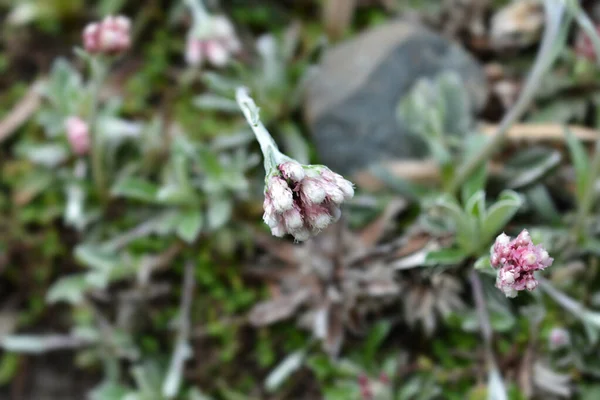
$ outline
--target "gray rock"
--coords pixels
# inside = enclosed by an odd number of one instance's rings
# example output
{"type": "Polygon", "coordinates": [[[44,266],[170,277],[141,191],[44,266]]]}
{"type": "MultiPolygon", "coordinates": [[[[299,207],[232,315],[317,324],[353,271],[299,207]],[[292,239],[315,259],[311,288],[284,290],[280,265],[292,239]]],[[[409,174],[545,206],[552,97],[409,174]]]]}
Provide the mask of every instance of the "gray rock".
{"type": "Polygon", "coordinates": [[[304,114],[321,161],[337,172],[348,175],[381,161],[422,157],[426,151],[423,142],[408,132],[406,125],[398,120],[396,109],[402,98],[419,78],[435,76],[444,71],[455,71],[466,86],[474,113],[482,108],[487,98],[486,80],[483,69],[465,50],[442,37],[414,23],[398,21],[383,25],[327,50],[317,71],[308,84],[304,107],[304,114]]]}

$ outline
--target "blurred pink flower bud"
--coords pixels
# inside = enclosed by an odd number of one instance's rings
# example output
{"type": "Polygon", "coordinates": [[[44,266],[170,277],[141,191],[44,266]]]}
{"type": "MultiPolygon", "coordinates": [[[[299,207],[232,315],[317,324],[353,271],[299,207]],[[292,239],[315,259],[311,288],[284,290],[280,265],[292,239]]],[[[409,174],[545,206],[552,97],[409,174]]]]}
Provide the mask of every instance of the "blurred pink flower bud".
{"type": "Polygon", "coordinates": [[[192,66],[198,66],[202,64],[204,56],[202,48],[203,42],[189,35],[186,44],[185,58],[187,63],[192,66]]]}
{"type": "Polygon", "coordinates": [[[223,67],[227,65],[230,59],[230,55],[228,50],[223,44],[216,40],[209,40],[205,42],[206,50],[206,56],[208,61],[213,65],[217,67],[223,67]]]}
{"type": "MultiPolygon", "coordinates": [[[[589,36],[584,31],[580,29],[577,33],[575,39],[574,47],[575,53],[579,56],[587,59],[593,62],[596,61],[596,57],[597,57],[595,49],[589,36]]],[[[600,33],[600,26],[596,24],[595,28],[598,33],[600,33]]]]}
{"type": "Polygon", "coordinates": [[[83,38],[84,48],[90,53],[101,53],[111,55],[118,54],[128,50],[131,44],[131,39],[130,32],[131,22],[127,17],[121,16],[107,16],[101,21],[87,25],[83,32],[83,38]]]}
{"type": "Polygon", "coordinates": [[[551,350],[556,350],[564,347],[570,344],[570,337],[569,332],[565,329],[560,327],[556,327],[551,330],[549,337],[549,346],[551,350]]]}
{"type": "Polygon", "coordinates": [[[534,276],[535,271],[544,269],[552,264],[553,260],[545,249],[540,245],[534,245],[527,230],[523,230],[516,238],[511,241],[509,236],[503,233],[499,235],[491,249],[490,257],[492,267],[499,269],[496,282],[496,286],[508,297],[516,297],[518,291],[527,290],[532,291],[539,285],[534,276]]]}
{"type": "Polygon", "coordinates": [[[81,156],[85,155],[89,150],[91,142],[90,134],[88,124],[80,118],[76,116],[69,116],[65,122],[65,127],[67,135],[67,139],[74,153],[81,156]]]}
{"type": "Polygon", "coordinates": [[[188,34],[186,48],[185,59],[188,64],[195,67],[200,66],[205,59],[214,66],[219,67],[225,67],[229,62],[232,55],[237,53],[241,48],[240,43],[236,36],[234,28],[229,19],[223,16],[213,16],[204,22],[200,22],[204,25],[197,27],[193,27],[188,34]]]}

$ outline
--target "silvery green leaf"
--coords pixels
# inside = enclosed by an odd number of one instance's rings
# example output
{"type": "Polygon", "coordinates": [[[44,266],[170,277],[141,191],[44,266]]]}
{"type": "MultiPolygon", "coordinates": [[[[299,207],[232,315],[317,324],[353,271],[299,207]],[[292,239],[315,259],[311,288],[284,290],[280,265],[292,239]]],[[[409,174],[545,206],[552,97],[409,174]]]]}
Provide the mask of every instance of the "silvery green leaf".
{"type": "Polygon", "coordinates": [[[485,201],[485,191],[479,190],[472,195],[467,201],[465,205],[465,212],[480,221],[484,220],[486,216],[485,201]]]}
{"type": "Polygon", "coordinates": [[[91,245],[80,245],[75,248],[75,256],[78,261],[86,266],[102,272],[108,272],[114,269],[122,267],[121,259],[116,254],[102,249],[98,246],[89,244],[91,245]]]}
{"type": "Polygon", "coordinates": [[[236,113],[239,112],[239,108],[236,102],[231,99],[226,97],[213,94],[205,94],[197,96],[193,99],[193,104],[197,107],[203,110],[213,110],[215,111],[236,113]]]}
{"type": "Polygon", "coordinates": [[[417,201],[424,192],[420,187],[409,181],[392,174],[388,168],[380,164],[373,164],[369,170],[374,176],[382,181],[386,187],[394,192],[411,200],[417,201]]]}
{"type": "Polygon", "coordinates": [[[156,185],[141,178],[135,177],[125,177],[118,180],[111,189],[111,194],[116,197],[124,197],[129,199],[133,199],[151,203],[156,202],[156,198],[158,189],[156,185]]]}
{"type": "Polygon", "coordinates": [[[39,3],[33,2],[22,2],[18,3],[15,3],[10,12],[6,17],[6,22],[11,25],[16,26],[22,26],[31,23],[37,19],[44,11],[44,5],[39,3]]]}
{"type": "Polygon", "coordinates": [[[489,372],[488,377],[488,391],[487,400],[508,400],[507,392],[503,381],[499,371],[496,366],[492,366],[489,372]]]}
{"type": "Polygon", "coordinates": [[[168,184],[161,187],[156,194],[156,198],[157,202],[168,205],[184,205],[189,204],[194,202],[195,198],[194,194],[175,184],[168,184]]]}
{"type": "Polygon", "coordinates": [[[162,400],[161,391],[161,384],[163,380],[162,374],[156,364],[148,362],[150,363],[139,364],[131,368],[131,373],[133,376],[140,394],[144,400],[162,400]]]}
{"type": "Polygon", "coordinates": [[[83,229],[88,221],[84,213],[85,192],[81,186],[77,184],[72,184],[67,186],[67,201],[65,209],[64,219],[67,226],[71,226],[80,231],[83,229]]]}
{"type": "Polygon", "coordinates": [[[491,206],[488,210],[482,226],[481,238],[485,241],[492,240],[493,236],[500,232],[515,214],[521,206],[523,202],[519,194],[513,191],[505,191],[502,192],[498,201],[491,206]]]}
{"type": "Polygon", "coordinates": [[[490,257],[488,256],[482,256],[476,260],[474,264],[474,268],[479,271],[488,275],[495,276],[497,275],[497,272],[495,271],[491,265],[490,257]]]}
{"type": "Polygon", "coordinates": [[[255,140],[254,135],[250,131],[246,130],[242,130],[231,134],[221,135],[217,136],[211,143],[211,149],[214,151],[221,151],[239,148],[247,145],[255,140]]]}
{"type": "Polygon", "coordinates": [[[553,222],[559,222],[561,218],[561,215],[557,209],[549,192],[545,185],[540,183],[528,189],[525,194],[527,199],[527,203],[530,205],[529,209],[541,216],[546,220],[553,222]]]}
{"type": "Polygon", "coordinates": [[[473,239],[481,237],[479,235],[478,228],[479,224],[476,218],[474,218],[463,211],[453,198],[447,195],[444,195],[437,200],[436,204],[452,221],[456,229],[456,239],[460,247],[469,252],[473,250],[479,243],[473,239]]]}
{"type": "Polygon", "coordinates": [[[533,164],[522,170],[517,172],[507,184],[506,187],[514,189],[527,186],[539,180],[559,165],[562,159],[560,152],[556,151],[551,151],[543,157],[538,160],[533,164]]]}
{"type": "Polygon", "coordinates": [[[571,161],[575,169],[576,183],[576,191],[577,199],[581,201],[586,190],[586,186],[589,180],[590,164],[589,158],[585,149],[582,144],[570,131],[567,127],[565,127],[566,141],[570,153],[571,161]]]}
{"type": "Polygon", "coordinates": [[[77,274],[64,277],[53,283],[46,295],[46,300],[50,305],[59,302],[64,302],[75,305],[79,304],[83,301],[85,293],[88,288],[89,287],[84,274],[77,274]]]}
{"type": "Polygon", "coordinates": [[[267,377],[265,381],[265,386],[268,391],[273,391],[280,387],[283,382],[292,374],[302,367],[305,357],[305,350],[299,350],[289,355],[274,369],[271,372],[267,377]]]}
{"type": "Polygon", "coordinates": [[[212,90],[218,93],[225,94],[234,93],[236,88],[240,85],[238,82],[231,79],[226,78],[224,75],[209,71],[205,71],[202,75],[202,79],[205,84],[212,90]]]}
{"type": "Polygon", "coordinates": [[[455,71],[451,71],[440,74],[437,80],[441,99],[445,107],[445,126],[450,127],[447,133],[459,135],[464,135],[468,133],[473,122],[471,107],[467,90],[460,76],[455,71]]]}
{"type": "Polygon", "coordinates": [[[188,393],[188,395],[187,400],[212,400],[212,398],[204,394],[197,388],[192,388],[188,393]]]}
{"type": "Polygon", "coordinates": [[[124,400],[126,396],[131,390],[114,382],[105,382],[95,387],[89,394],[88,393],[90,400],[124,400]]]}
{"type": "Polygon", "coordinates": [[[172,358],[170,366],[168,370],[162,386],[162,393],[165,398],[170,399],[174,398],[180,390],[183,378],[184,362],[193,355],[193,350],[189,344],[184,342],[178,342],[177,346],[172,358]]]}
{"type": "Polygon", "coordinates": [[[180,221],[177,227],[177,235],[186,242],[191,243],[195,241],[200,233],[202,228],[203,220],[203,215],[199,209],[193,209],[191,210],[185,211],[180,214],[179,219],[180,221]]]}
{"type": "Polygon", "coordinates": [[[82,100],[85,93],[83,89],[82,80],[81,76],[77,70],[64,58],[59,58],[54,63],[51,70],[49,81],[42,90],[44,94],[48,99],[54,108],[55,108],[64,116],[75,114],[76,115],[80,114],[79,109],[86,104],[82,100]]]}
{"type": "Polygon", "coordinates": [[[104,116],[98,119],[98,127],[102,133],[102,137],[109,143],[118,144],[129,139],[136,139],[140,137],[144,127],[142,123],[130,121],[110,116],[104,116]]]}
{"type": "Polygon", "coordinates": [[[453,249],[444,249],[431,251],[427,253],[425,261],[425,265],[455,265],[459,264],[469,256],[465,253],[463,249],[453,249]]]}
{"type": "Polygon", "coordinates": [[[49,334],[47,335],[11,335],[5,336],[0,340],[0,344],[6,351],[34,354],[40,354],[49,351],[68,348],[77,348],[87,343],[76,337],[65,335],[55,335],[49,334]]]}
{"type": "Polygon", "coordinates": [[[222,198],[216,197],[210,199],[208,203],[207,215],[207,219],[208,225],[210,229],[214,230],[219,228],[229,221],[232,211],[233,205],[231,199],[222,197],[222,198]]]}
{"type": "Polygon", "coordinates": [[[537,361],[533,366],[533,381],[537,387],[543,390],[543,392],[562,397],[563,398],[570,398],[572,393],[570,385],[571,378],[569,374],[560,374],[554,371],[539,361],[537,361]]]}
{"type": "Polygon", "coordinates": [[[25,146],[18,150],[23,153],[26,158],[35,164],[49,168],[54,168],[66,161],[70,154],[66,146],[59,144],[47,144],[43,145],[33,145],[25,146]]]}

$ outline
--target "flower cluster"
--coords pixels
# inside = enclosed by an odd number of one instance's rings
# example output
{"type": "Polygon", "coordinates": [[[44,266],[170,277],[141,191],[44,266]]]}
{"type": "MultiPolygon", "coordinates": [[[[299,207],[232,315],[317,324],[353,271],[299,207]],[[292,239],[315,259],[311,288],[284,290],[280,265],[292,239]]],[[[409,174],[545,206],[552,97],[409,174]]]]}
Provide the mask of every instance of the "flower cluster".
{"type": "Polygon", "coordinates": [[[130,32],[131,22],[127,17],[121,16],[107,16],[102,21],[90,24],[83,30],[83,40],[85,49],[90,53],[100,53],[110,55],[118,54],[127,50],[131,44],[131,39],[130,32]]]}
{"type": "Polygon", "coordinates": [[[491,264],[493,268],[499,269],[496,282],[496,287],[500,289],[508,297],[516,297],[518,291],[527,290],[534,290],[538,284],[534,276],[534,271],[542,270],[551,265],[553,260],[545,249],[540,245],[534,245],[527,230],[523,230],[515,239],[511,240],[510,237],[503,233],[497,237],[495,242],[491,249],[491,264]]]}
{"type": "Polygon", "coordinates": [[[223,16],[212,16],[204,22],[201,22],[201,29],[192,28],[188,35],[185,54],[186,62],[192,66],[200,66],[203,62],[205,58],[214,66],[219,67],[223,67],[229,62],[231,55],[237,53],[241,47],[233,26],[227,18],[223,16]]]}
{"type": "Polygon", "coordinates": [[[358,376],[358,381],[360,396],[361,400],[371,400],[382,397],[386,398],[391,397],[389,392],[391,388],[389,376],[385,373],[381,373],[378,379],[372,379],[367,376],[368,375],[362,374],[358,376]]]}
{"type": "Polygon", "coordinates": [[[288,233],[292,235],[299,241],[305,241],[332,223],[338,220],[341,214],[340,206],[344,201],[353,197],[354,191],[353,184],[324,166],[304,166],[293,160],[283,162],[277,166],[277,171],[268,175],[265,191],[264,210],[263,220],[271,229],[272,235],[281,237],[288,233]]]}
{"type": "Polygon", "coordinates": [[[90,137],[89,126],[84,120],[76,116],[71,116],[66,119],[65,124],[67,139],[74,153],[80,156],[86,155],[89,150],[91,140],[90,137]]]}

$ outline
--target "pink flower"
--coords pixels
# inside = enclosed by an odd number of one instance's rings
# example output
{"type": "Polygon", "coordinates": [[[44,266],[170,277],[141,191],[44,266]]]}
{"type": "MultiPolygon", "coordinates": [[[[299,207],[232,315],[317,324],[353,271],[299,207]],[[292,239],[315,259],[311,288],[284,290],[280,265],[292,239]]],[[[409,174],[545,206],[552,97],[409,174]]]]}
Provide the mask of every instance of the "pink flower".
{"type": "MultiPolygon", "coordinates": [[[[596,61],[596,52],[590,38],[583,30],[579,30],[576,36],[575,41],[575,53],[578,55],[591,61],[596,61]]],[[[596,26],[597,33],[600,33],[600,27],[596,26]]]]}
{"type": "Polygon", "coordinates": [[[200,27],[200,33],[197,28],[192,28],[189,33],[187,39],[185,57],[187,63],[192,66],[200,66],[203,62],[205,58],[214,66],[219,67],[223,67],[229,63],[232,55],[238,53],[241,47],[236,35],[232,24],[225,16],[212,16],[205,25],[200,27]]]}
{"type": "Polygon", "coordinates": [[[89,150],[91,142],[88,124],[82,119],[76,116],[69,116],[65,122],[65,125],[68,141],[74,153],[80,156],[86,155],[89,150]]]}
{"type": "Polygon", "coordinates": [[[343,201],[351,198],[354,194],[353,184],[323,166],[304,166],[294,161],[288,161],[278,165],[276,170],[267,180],[265,195],[263,220],[271,229],[273,235],[280,237],[287,233],[293,235],[297,241],[305,241],[338,220],[341,214],[340,206],[343,201]]]}
{"type": "Polygon", "coordinates": [[[562,348],[566,346],[570,343],[570,337],[569,333],[565,328],[556,327],[551,330],[549,337],[549,345],[552,350],[556,350],[562,348]]]}
{"type": "Polygon", "coordinates": [[[284,178],[291,180],[294,182],[300,182],[306,175],[304,169],[301,164],[295,161],[290,161],[279,164],[278,168],[284,178]]]}
{"type": "Polygon", "coordinates": [[[535,289],[538,284],[534,276],[535,271],[544,269],[552,264],[553,260],[545,249],[540,245],[534,245],[527,230],[523,230],[515,239],[511,240],[510,237],[503,233],[497,237],[495,242],[491,249],[490,260],[493,268],[499,269],[496,282],[496,286],[508,297],[516,297],[518,292],[526,289],[530,291],[535,289]]]}
{"type": "Polygon", "coordinates": [[[83,30],[83,41],[85,49],[90,53],[100,53],[112,55],[121,53],[129,49],[131,42],[130,30],[131,22],[127,17],[121,16],[107,16],[102,21],[90,24],[83,30]]]}

